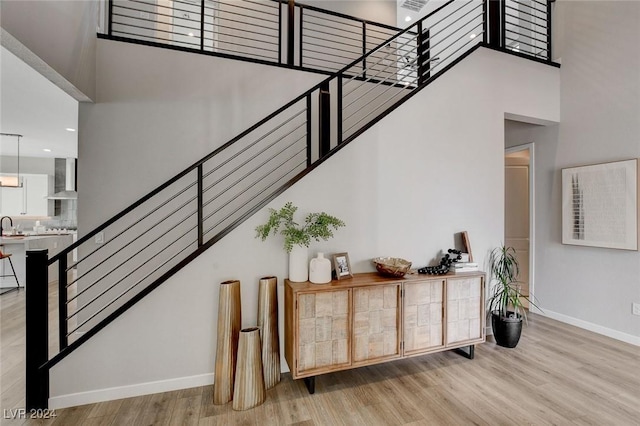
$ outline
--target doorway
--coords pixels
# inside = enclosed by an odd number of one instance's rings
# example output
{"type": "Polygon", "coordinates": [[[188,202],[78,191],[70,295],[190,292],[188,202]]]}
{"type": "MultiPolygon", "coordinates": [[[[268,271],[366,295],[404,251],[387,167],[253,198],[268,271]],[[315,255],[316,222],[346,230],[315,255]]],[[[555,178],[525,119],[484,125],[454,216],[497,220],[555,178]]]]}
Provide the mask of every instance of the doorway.
{"type": "MultiPolygon", "coordinates": [[[[520,268],[519,280],[522,294],[532,300],[534,292],[533,267],[534,262],[533,251],[534,243],[533,239],[534,233],[534,189],[533,166],[534,156],[533,143],[510,148],[505,151],[505,219],[504,224],[505,246],[514,248],[520,268]]],[[[529,308],[529,303],[526,299],[522,301],[525,308],[529,308]]]]}

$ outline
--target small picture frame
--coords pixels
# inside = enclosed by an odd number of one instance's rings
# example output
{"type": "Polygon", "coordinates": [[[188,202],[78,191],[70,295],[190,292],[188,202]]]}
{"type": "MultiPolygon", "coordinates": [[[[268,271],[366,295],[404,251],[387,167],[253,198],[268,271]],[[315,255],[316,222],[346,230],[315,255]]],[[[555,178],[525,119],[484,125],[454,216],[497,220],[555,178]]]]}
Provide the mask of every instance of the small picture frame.
{"type": "Polygon", "coordinates": [[[336,275],[336,279],[339,280],[353,277],[350,263],[348,253],[337,253],[332,255],[333,263],[336,275]]]}

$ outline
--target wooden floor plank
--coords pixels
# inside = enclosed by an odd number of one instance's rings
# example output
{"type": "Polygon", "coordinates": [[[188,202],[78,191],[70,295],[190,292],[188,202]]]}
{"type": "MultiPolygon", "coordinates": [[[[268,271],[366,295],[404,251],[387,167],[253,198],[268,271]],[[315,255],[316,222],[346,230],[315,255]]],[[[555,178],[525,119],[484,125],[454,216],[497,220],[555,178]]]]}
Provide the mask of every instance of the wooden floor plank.
{"type": "MultiPolygon", "coordinates": [[[[316,380],[316,394],[310,395],[301,380],[293,381],[290,374],[284,374],[280,383],[268,391],[264,404],[246,411],[232,411],[231,404],[213,405],[213,385],[58,410],[56,419],[2,419],[2,425],[122,426],[135,425],[205,426],[224,425],[338,425],[352,426],[401,425],[539,425],[556,424],[638,426],[640,415],[640,348],[540,316],[531,314],[518,347],[513,349],[500,348],[490,341],[477,347],[475,360],[468,360],[452,352],[431,354],[319,376],[316,380]]],[[[24,408],[24,291],[0,296],[0,348],[2,359],[0,370],[1,403],[3,409],[24,408]]],[[[57,316],[52,312],[52,323],[57,316]]]]}

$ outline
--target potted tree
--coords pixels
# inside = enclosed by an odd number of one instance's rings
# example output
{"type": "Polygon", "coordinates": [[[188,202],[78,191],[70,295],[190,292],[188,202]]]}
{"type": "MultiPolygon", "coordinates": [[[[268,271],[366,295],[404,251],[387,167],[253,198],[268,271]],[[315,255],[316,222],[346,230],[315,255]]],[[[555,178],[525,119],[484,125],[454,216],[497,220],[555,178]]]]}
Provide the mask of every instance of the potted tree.
{"type": "Polygon", "coordinates": [[[298,208],[288,201],[280,210],[269,209],[270,215],[267,223],[256,227],[257,235],[263,241],[271,234],[275,235],[279,231],[284,237],[284,249],[289,255],[289,280],[296,282],[302,282],[308,280],[308,255],[307,250],[312,239],[318,241],[327,240],[333,236],[333,231],[345,225],[343,221],[324,212],[307,214],[303,226],[294,221],[294,215],[298,208]]]}
{"type": "Polygon", "coordinates": [[[522,294],[517,280],[519,273],[519,266],[514,248],[503,245],[493,249],[490,255],[490,279],[494,283],[489,300],[489,310],[492,320],[492,327],[495,340],[498,345],[510,348],[516,347],[521,335],[523,318],[526,322],[526,313],[522,301],[527,300],[531,305],[536,306],[526,296],[522,294]]]}

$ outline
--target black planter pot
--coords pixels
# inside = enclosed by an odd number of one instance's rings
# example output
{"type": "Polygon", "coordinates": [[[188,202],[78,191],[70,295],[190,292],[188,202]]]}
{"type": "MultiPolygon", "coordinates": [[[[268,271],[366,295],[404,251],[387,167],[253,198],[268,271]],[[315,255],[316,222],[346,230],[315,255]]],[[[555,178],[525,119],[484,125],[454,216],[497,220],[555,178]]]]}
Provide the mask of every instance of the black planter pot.
{"type": "Polygon", "coordinates": [[[492,327],[495,340],[498,345],[509,348],[513,348],[517,345],[521,335],[522,327],[522,318],[519,314],[516,318],[511,318],[508,316],[513,314],[513,312],[508,311],[506,317],[501,316],[497,310],[492,313],[492,327]]]}

